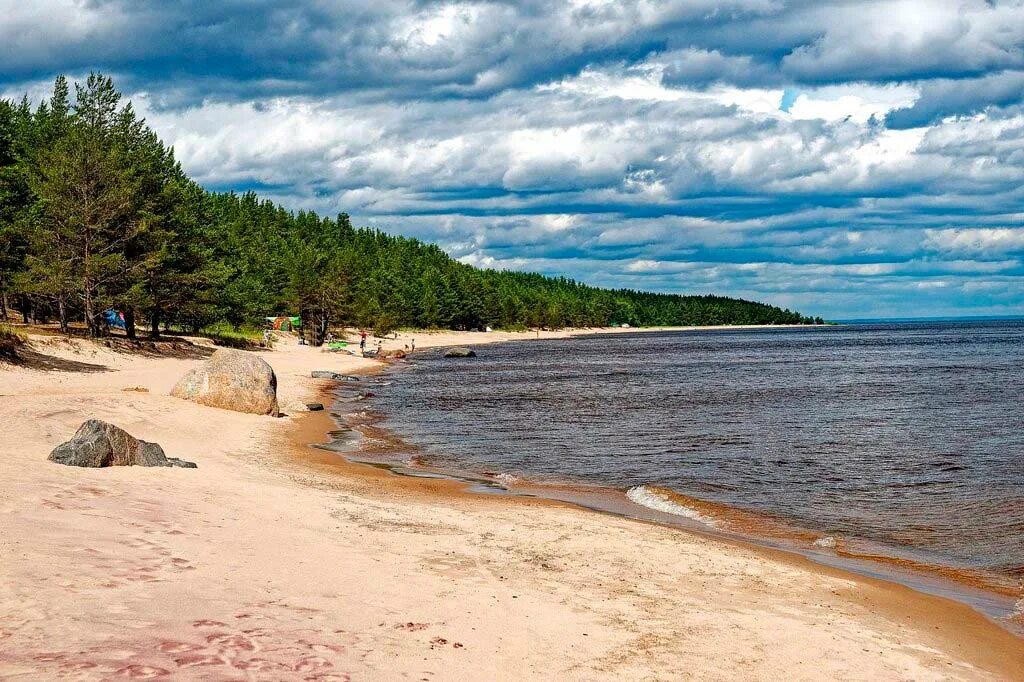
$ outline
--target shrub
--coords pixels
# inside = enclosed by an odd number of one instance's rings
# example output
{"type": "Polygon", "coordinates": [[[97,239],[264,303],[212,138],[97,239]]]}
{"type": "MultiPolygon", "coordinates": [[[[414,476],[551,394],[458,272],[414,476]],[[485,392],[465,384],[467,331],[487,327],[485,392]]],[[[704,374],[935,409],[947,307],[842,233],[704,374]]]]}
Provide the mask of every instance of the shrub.
{"type": "Polygon", "coordinates": [[[11,359],[16,358],[18,349],[26,343],[26,337],[20,332],[5,324],[0,324],[0,357],[11,359]]]}

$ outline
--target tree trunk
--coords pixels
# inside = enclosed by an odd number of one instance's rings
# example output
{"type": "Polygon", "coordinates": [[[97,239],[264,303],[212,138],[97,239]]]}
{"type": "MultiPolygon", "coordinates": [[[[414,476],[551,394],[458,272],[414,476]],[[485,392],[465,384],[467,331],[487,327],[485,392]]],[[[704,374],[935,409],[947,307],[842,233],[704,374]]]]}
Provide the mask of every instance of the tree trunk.
{"type": "Polygon", "coordinates": [[[84,321],[88,331],[89,336],[95,338],[100,335],[99,327],[94,309],[94,305],[91,293],[86,286],[84,298],[84,321]]]}
{"type": "Polygon", "coordinates": [[[59,295],[57,300],[58,306],[59,323],[62,333],[68,333],[68,324],[66,302],[64,295],[59,295]]]}
{"type": "Polygon", "coordinates": [[[125,329],[127,338],[132,340],[136,339],[136,330],[135,313],[133,307],[127,307],[124,313],[125,329]]]}
{"type": "Polygon", "coordinates": [[[160,306],[154,306],[151,312],[150,319],[151,332],[150,333],[152,338],[155,339],[160,338],[160,306]]]}
{"type": "Polygon", "coordinates": [[[28,325],[30,322],[30,315],[29,300],[26,295],[22,294],[20,298],[21,298],[21,310],[24,324],[28,325]]]}
{"type": "Polygon", "coordinates": [[[0,318],[3,322],[7,322],[8,314],[7,293],[3,292],[0,296],[0,318]]]}

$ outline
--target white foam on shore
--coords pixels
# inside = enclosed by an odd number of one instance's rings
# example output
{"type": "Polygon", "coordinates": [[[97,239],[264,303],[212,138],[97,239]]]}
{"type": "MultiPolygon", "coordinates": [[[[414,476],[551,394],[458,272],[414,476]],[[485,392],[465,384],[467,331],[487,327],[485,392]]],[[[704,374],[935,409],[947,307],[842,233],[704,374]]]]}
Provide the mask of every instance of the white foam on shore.
{"type": "Polygon", "coordinates": [[[672,500],[667,496],[656,489],[643,485],[628,489],[626,493],[627,498],[637,504],[661,512],[683,517],[711,526],[716,525],[713,521],[695,509],[691,508],[672,500]]]}
{"type": "Polygon", "coordinates": [[[834,536],[829,535],[818,539],[813,542],[813,546],[831,549],[835,549],[837,542],[834,536]]]}

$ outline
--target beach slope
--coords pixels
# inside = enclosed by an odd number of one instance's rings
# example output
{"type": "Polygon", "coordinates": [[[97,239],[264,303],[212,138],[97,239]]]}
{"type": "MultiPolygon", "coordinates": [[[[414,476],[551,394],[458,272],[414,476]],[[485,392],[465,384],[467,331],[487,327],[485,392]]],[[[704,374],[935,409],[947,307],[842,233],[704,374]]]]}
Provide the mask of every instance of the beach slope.
{"type": "MultiPolygon", "coordinates": [[[[965,606],[826,568],[795,557],[540,500],[468,494],[451,481],[401,478],[309,447],[333,428],[329,415],[304,411],[305,401],[325,401],[330,381],[310,379],[311,370],[362,371],[374,362],[287,343],[262,355],[277,371],[281,418],[229,412],[173,398],[168,394],[181,375],[201,362],[205,351],[178,347],[126,352],[78,340],[35,337],[29,364],[0,370],[0,631],[0,679],[247,679],[292,680],[401,679],[1020,679],[1024,674],[1023,642],[965,606]],[[104,419],[164,448],[167,455],[197,462],[198,469],[123,467],[85,470],[47,462],[47,454],[89,418],[104,419]]],[[[416,347],[481,342],[483,335],[420,335],[416,347]]]]}

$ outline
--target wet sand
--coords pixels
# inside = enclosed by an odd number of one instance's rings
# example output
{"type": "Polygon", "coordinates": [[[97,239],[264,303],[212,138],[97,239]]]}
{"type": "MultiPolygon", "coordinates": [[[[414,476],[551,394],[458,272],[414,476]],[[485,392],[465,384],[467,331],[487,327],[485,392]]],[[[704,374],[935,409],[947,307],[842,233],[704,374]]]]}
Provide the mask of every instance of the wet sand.
{"type": "MultiPolygon", "coordinates": [[[[301,404],[331,389],[330,383],[308,379],[310,369],[360,370],[373,363],[295,346],[263,354],[278,373],[284,420],[242,415],[182,402],[165,395],[174,381],[199,359],[120,355],[84,346],[39,348],[72,369],[0,369],[1,418],[7,426],[0,453],[0,679],[761,679],[1015,679],[1024,674],[1024,643],[965,605],[818,565],[801,557],[539,499],[479,495],[450,480],[404,478],[312,447],[334,428],[329,414],[301,412],[301,404]],[[71,469],[45,462],[46,454],[88,416],[109,419],[177,456],[198,461],[198,470],[71,469]]],[[[435,335],[438,345],[468,342],[435,335]]]]}

